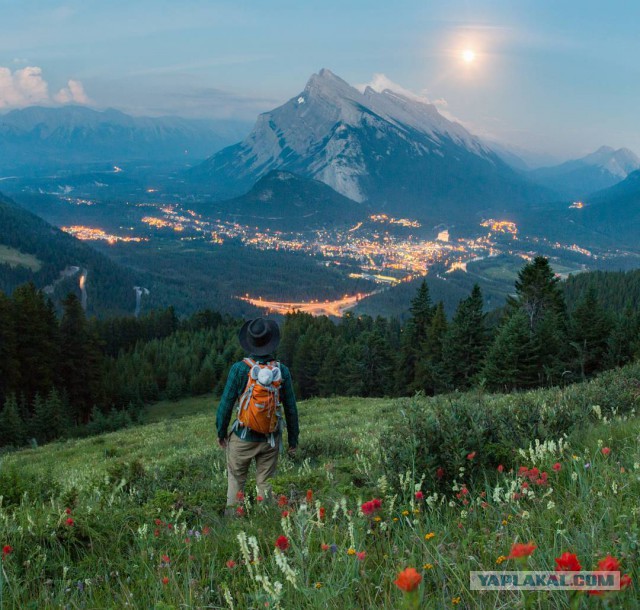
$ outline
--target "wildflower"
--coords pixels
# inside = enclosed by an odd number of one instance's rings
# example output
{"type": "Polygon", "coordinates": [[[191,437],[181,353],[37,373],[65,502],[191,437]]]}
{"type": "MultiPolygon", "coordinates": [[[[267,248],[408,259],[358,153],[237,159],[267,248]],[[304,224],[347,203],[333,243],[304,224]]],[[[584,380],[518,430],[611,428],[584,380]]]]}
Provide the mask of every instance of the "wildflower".
{"type": "Polygon", "coordinates": [[[555,472],[559,472],[561,469],[561,464],[558,462],[556,462],[552,467],[552,468],[555,472]]]}
{"type": "Polygon", "coordinates": [[[438,479],[442,479],[444,477],[445,471],[442,467],[439,467],[436,471],[436,475],[438,479]]]}
{"type": "Polygon", "coordinates": [[[381,508],[382,501],[379,499],[375,498],[372,500],[371,501],[374,509],[377,510],[381,508]]]}
{"type": "Polygon", "coordinates": [[[4,545],[3,548],[2,553],[2,557],[3,559],[7,556],[13,552],[13,547],[12,547],[9,545],[4,545]]]}
{"type": "Polygon", "coordinates": [[[70,508],[66,508],[65,511],[66,514],[69,515],[72,513],[72,512],[70,508]]]}
{"type": "Polygon", "coordinates": [[[286,518],[289,517],[289,511],[285,510],[281,513],[282,518],[286,518]]]}
{"type": "Polygon", "coordinates": [[[169,564],[170,562],[170,557],[167,555],[165,554],[161,556],[161,559],[164,564],[169,564]]]}
{"type": "Polygon", "coordinates": [[[537,547],[536,545],[531,542],[527,543],[517,543],[512,546],[510,554],[506,559],[513,559],[530,556],[537,547]]]}
{"type": "Polygon", "coordinates": [[[601,452],[605,457],[608,456],[611,451],[612,450],[608,447],[603,447],[601,450],[601,452]]]}
{"type": "Polygon", "coordinates": [[[382,521],[382,517],[378,516],[377,516],[373,518],[375,522],[380,522],[382,521]]]}
{"type": "Polygon", "coordinates": [[[337,552],[338,548],[336,544],[335,543],[331,545],[330,548],[331,553],[334,554],[337,552]]]}
{"type": "Polygon", "coordinates": [[[280,536],[279,536],[275,543],[275,546],[281,551],[285,551],[289,548],[290,544],[288,539],[286,536],[282,535],[280,536]]]}
{"type": "Polygon", "coordinates": [[[481,504],[481,507],[484,509],[488,508],[489,504],[485,501],[484,500],[481,504]]]}
{"type": "Polygon", "coordinates": [[[154,531],[154,535],[155,537],[159,537],[160,533],[160,530],[159,529],[155,529],[154,531]]]}
{"type": "Polygon", "coordinates": [[[555,558],[556,566],[555,571],[581,571],[582,568],[576,555],[576,554],[565,552],[559,557],[555,558]]]}
{"type": "Polygon", "coordinates": [[[398,576],[394,583],[399,589],[406,593],[409,593],[417,589],[422,580],[422,575],[417,572],[415,568],[409,567],[398,574],[398,576]]]}
{"type": "Polygon", "coordinates": [[[236,562],[234,560],[230,559],[226,562],[226,565],[228,569],[232,569],[236,566],[236,562]]]}
{"type": "Polygon", "coordinates": [[[415,492],[415,499],[418,500],[422,500],[424,496],[423,492],[419,490],[415,492]]]}
{"type": "Polygon", "coordinates": [[[497,467],[497,471],[501,473],[504,471],[504,466],[501,464],[500,463],[497,467]]]}
{"type": "Polygon", "coordinates": [[[326,515],[326,510],[324,507],[320,507],[318,513],[319,511],[319,516],[320,520],[324,520],[326,515]]]}
{"type": "Polygon", "coordinates": [[[259,503],[264,501],[264,497],[262,495],[258,495],[256,498],[256,501],[259,502],[259,503]]]}
{"type": "Polygon", "coordinates": [[[204,526],[202,531],[203,535],[209,535],[211,531],[211,528],[208,526],[204,526]]]}
{"type": "Polygon", "coordinates": [[[310,488],[306,493],[306,500],[309,505],[312,502],[313,498],[313,492],[310,488]]]}
{"type": "Polygon", "coordinates": [[[467,459],[469,460],[473,460],[476,456],[476,452],[474,451],[467,455],[467,459]]]}
{"type": "Polygon", "coordinates": [[[625,588],[631,585],[632,580],[629,574],[624,574],[620,579],[620,585],[621,589],[625,588]]]}
{"type": "Polygon", "coordinates": [[[395,517],[393,518],[393,522],[398,522],[399,520],[399,518],[395,517]]]}
{"type": "Polygon", "coordinates": [[[163,585],[167,585],[169,582],[169,578],[166,576],[162,578],[162,583],[163,585]]]}
{"type": "Polygon", "coordinates": [[[614,557],[608,554],[606,557],[598,562],[598,568],[603,571],[619,571],[620,567],[619,561],[614,557]]]}
{"type": "Polygon", "coordinates": [[[243,502],[245,498],[245,495],[243,491],[238,491],[236,495],[236,498],[238,502],[243,502]]]}
{"type": "Polygon", "coordinates": [[[507,557],[502,555],[500,555],[496,560],[496,564],[499,565],[507,559],[507,557]]]}
{"type": "Polygon", "coordinates": [[[403,510],[402,513],[403,516],[407,516],[409,515],[409,511],[407,510],[403,510]]]}
{"type": "Polygon", "coordinates": [[[167,523],[167,527],[169,530],[173,530],[173,524],[169,523],[168,525],[167,523]]]}
{"type": "Polygon", "coordinates": [[[430,563],[427,563],[423,564],[423,569],[425,570],[429,570],[433,569],[434,565],[430,563]]]}
{"type": "Polygon", "coordinates": [[[507,526],[508,525],[508,521],[506,520],[502,520],[501,524],[504,526],[507,526]]]}
{"type": "Polygon", "coordinates": [[[426,539],[424,540],[429,540],[436,536],[434,532],[430,532],[426,534],[425,534],[424,538],[426,539]]]}
{"type": "Polygon", "coordinates": [[[347,554],[351,556],[356,554],[356,550],[352,547],[351,547],[347,550],[347,554]]]}
{"type": "Polygon", "coordinates": [[[279,507],[283,507],[287,505],[288,504],[288,500],[286,496],[282,495],[280,495],[278,499],[278,505],[279,507]]]}
{"type": "Polygon", "coordinates": [[[321,582],[316,582],[315,584],[315,588],[318,589],[322,588],[322,586],[323,586],[321,582]]]}
{"type": "Polygon", "coordinates": [[[321,546],[322,551],[326,551],[329,550],[330,546],[324,543],[322,543],[321,546]]]}
{"type": "Polygon", "coordinates": [[[66,519],[66,522],[67,526],[73,526],[74,524],[75,523],[73,518],[70,517],[66,519]]]}
{"type": "Polygon", "coordinates": [[[461,601],[461,597],[459,596],[457,597],[452,598],[452,604],[454,605],[458,605],[461,601]]]}
{"type": "Polygon", "coordinates": [[[366,557],[366,551],[356,552],[357,559],[360,561],[364,561],[366,557]]]}
{"type": "Polygon", "coordinates": [[[243,506],[237,506],[236,509],[236,515],[239,517],[243,517],[245,514],[245,510],[243,506]]]}

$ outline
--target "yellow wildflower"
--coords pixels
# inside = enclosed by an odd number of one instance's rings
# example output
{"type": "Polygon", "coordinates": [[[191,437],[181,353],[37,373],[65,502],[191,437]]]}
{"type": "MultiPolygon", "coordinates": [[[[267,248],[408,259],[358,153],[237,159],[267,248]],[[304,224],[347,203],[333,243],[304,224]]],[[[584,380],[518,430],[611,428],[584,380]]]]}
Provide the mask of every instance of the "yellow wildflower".
{"type": "Polygon", "coordinates": [[[374,521],[377,522],[379,522],[383,519],[379,516],[375,516],[377,517],[374,517],[374,521]]]}
{"type": "Polygon", "coordinates": [[[501,563],[507,559],[506,557],[501,555],[496,560],[496,564],[500,565],[501,563]]]}
{"type": "Polygon", "coordinates": [[[434,565],[430,563],[426,563],[423,565],[423,569],[425,570],[429,570],[433,569],[434,565]]]}
{"type": "Polygon", "coordinates": [[[319,589],[323,586],[321,582],[316,582],[315,584],[315,588],[318,589],[319,589]]]}
{"type": "Polygon", "coordinates": [[[348,555],[354,555],[356,554],[356,550],[352,547],[348,549],[347,552],[348,555]]]}
{"type": "Polygon", "coordinates": [[[402,510],[402,514],[403,516],[407,516],[409,515],[409,511],[408,510],[404,510],[403,512],[402,510]]]}
{"type": "Polygon", "coordinates": [[[393,520],[393,522],[398,522],[399,519],[396,517],[394,517],[393,520]]]}
{"type": "Polygon", "coordinates": [[[436,536],[434,532],[430,532],[426,534],[425,534],[424,538],[426,539],[424,540],[429,540],[436,536]]]}
{"type": "Polygon", "coordinates": [[[452,604],[454,605],[458,605],[461,601],[461,597],[459,596],[457,597],[452,598],[452,604]]]}
{"type": "Polygon", "coordinates": [[[503,526],[507,526],[508,522],[507,520],[502,520],[502,522],[501,522],[503,526]]]}
{"type": "Polygon", "coordinates": [[[417,508],[413,510],[414,514],[418,514],[420,513],[420,509],[417,508]]]}

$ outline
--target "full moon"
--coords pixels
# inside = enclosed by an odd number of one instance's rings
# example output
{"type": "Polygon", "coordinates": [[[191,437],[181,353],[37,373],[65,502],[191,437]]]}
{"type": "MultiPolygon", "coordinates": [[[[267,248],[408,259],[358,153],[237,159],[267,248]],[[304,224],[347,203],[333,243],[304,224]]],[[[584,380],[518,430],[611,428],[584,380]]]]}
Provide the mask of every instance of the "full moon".
{"type": "Polygon", "coordinates": [[[463,61],[468,64],[473,62],[476,58],[476,53],[472,50],[468,49],[464,51],[463,50],[462,57],[463,61]]]}

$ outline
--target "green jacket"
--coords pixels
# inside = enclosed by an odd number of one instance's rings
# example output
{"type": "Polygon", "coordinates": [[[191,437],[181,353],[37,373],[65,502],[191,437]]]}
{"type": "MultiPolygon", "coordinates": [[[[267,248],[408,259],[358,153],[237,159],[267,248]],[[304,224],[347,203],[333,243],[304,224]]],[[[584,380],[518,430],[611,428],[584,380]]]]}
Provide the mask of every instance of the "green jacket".
{"type": "MultiPolygon", "coordinates": [[[[233,412],[239,398],[246,388],[249,371],[249,367],[243,360],[234,364],[230,370],[228,377],[217,411],[216,419],[218,438],[223,440],[226,436],[233,412]]],[[[284,412],[287,428],[289,447],[296,447],[298,443],[299,429],[297,405],[292,383],[291,375],[288,367],[281,363],[282,383],[280,387],[280,399],[284,412]]],[[[267,436],[248,429],[244,440],[253,442],[268,441],[267,436]]],[[[260,357],[248,356],[258,363],[266,363],[275,359],[271,356],[260,357]]],[[[240,432],[236,429],[235,433],[240,438],[240,432]]]]}

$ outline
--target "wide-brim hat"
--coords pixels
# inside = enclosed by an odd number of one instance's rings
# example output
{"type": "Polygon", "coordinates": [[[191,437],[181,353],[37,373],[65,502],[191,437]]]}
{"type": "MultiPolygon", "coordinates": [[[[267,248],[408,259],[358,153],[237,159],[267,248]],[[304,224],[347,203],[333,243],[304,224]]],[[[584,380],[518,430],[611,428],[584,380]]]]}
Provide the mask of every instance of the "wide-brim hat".
{"type": "Polygon", "coordinates": [[[268,355],[273,353],[279,344],[280,340],[280,332],[278,324],[275,321],[263,318],[258,318],[246,321],[239,332],[239,342],[243,349],[250,355],[263,356],[268,355]]]}

